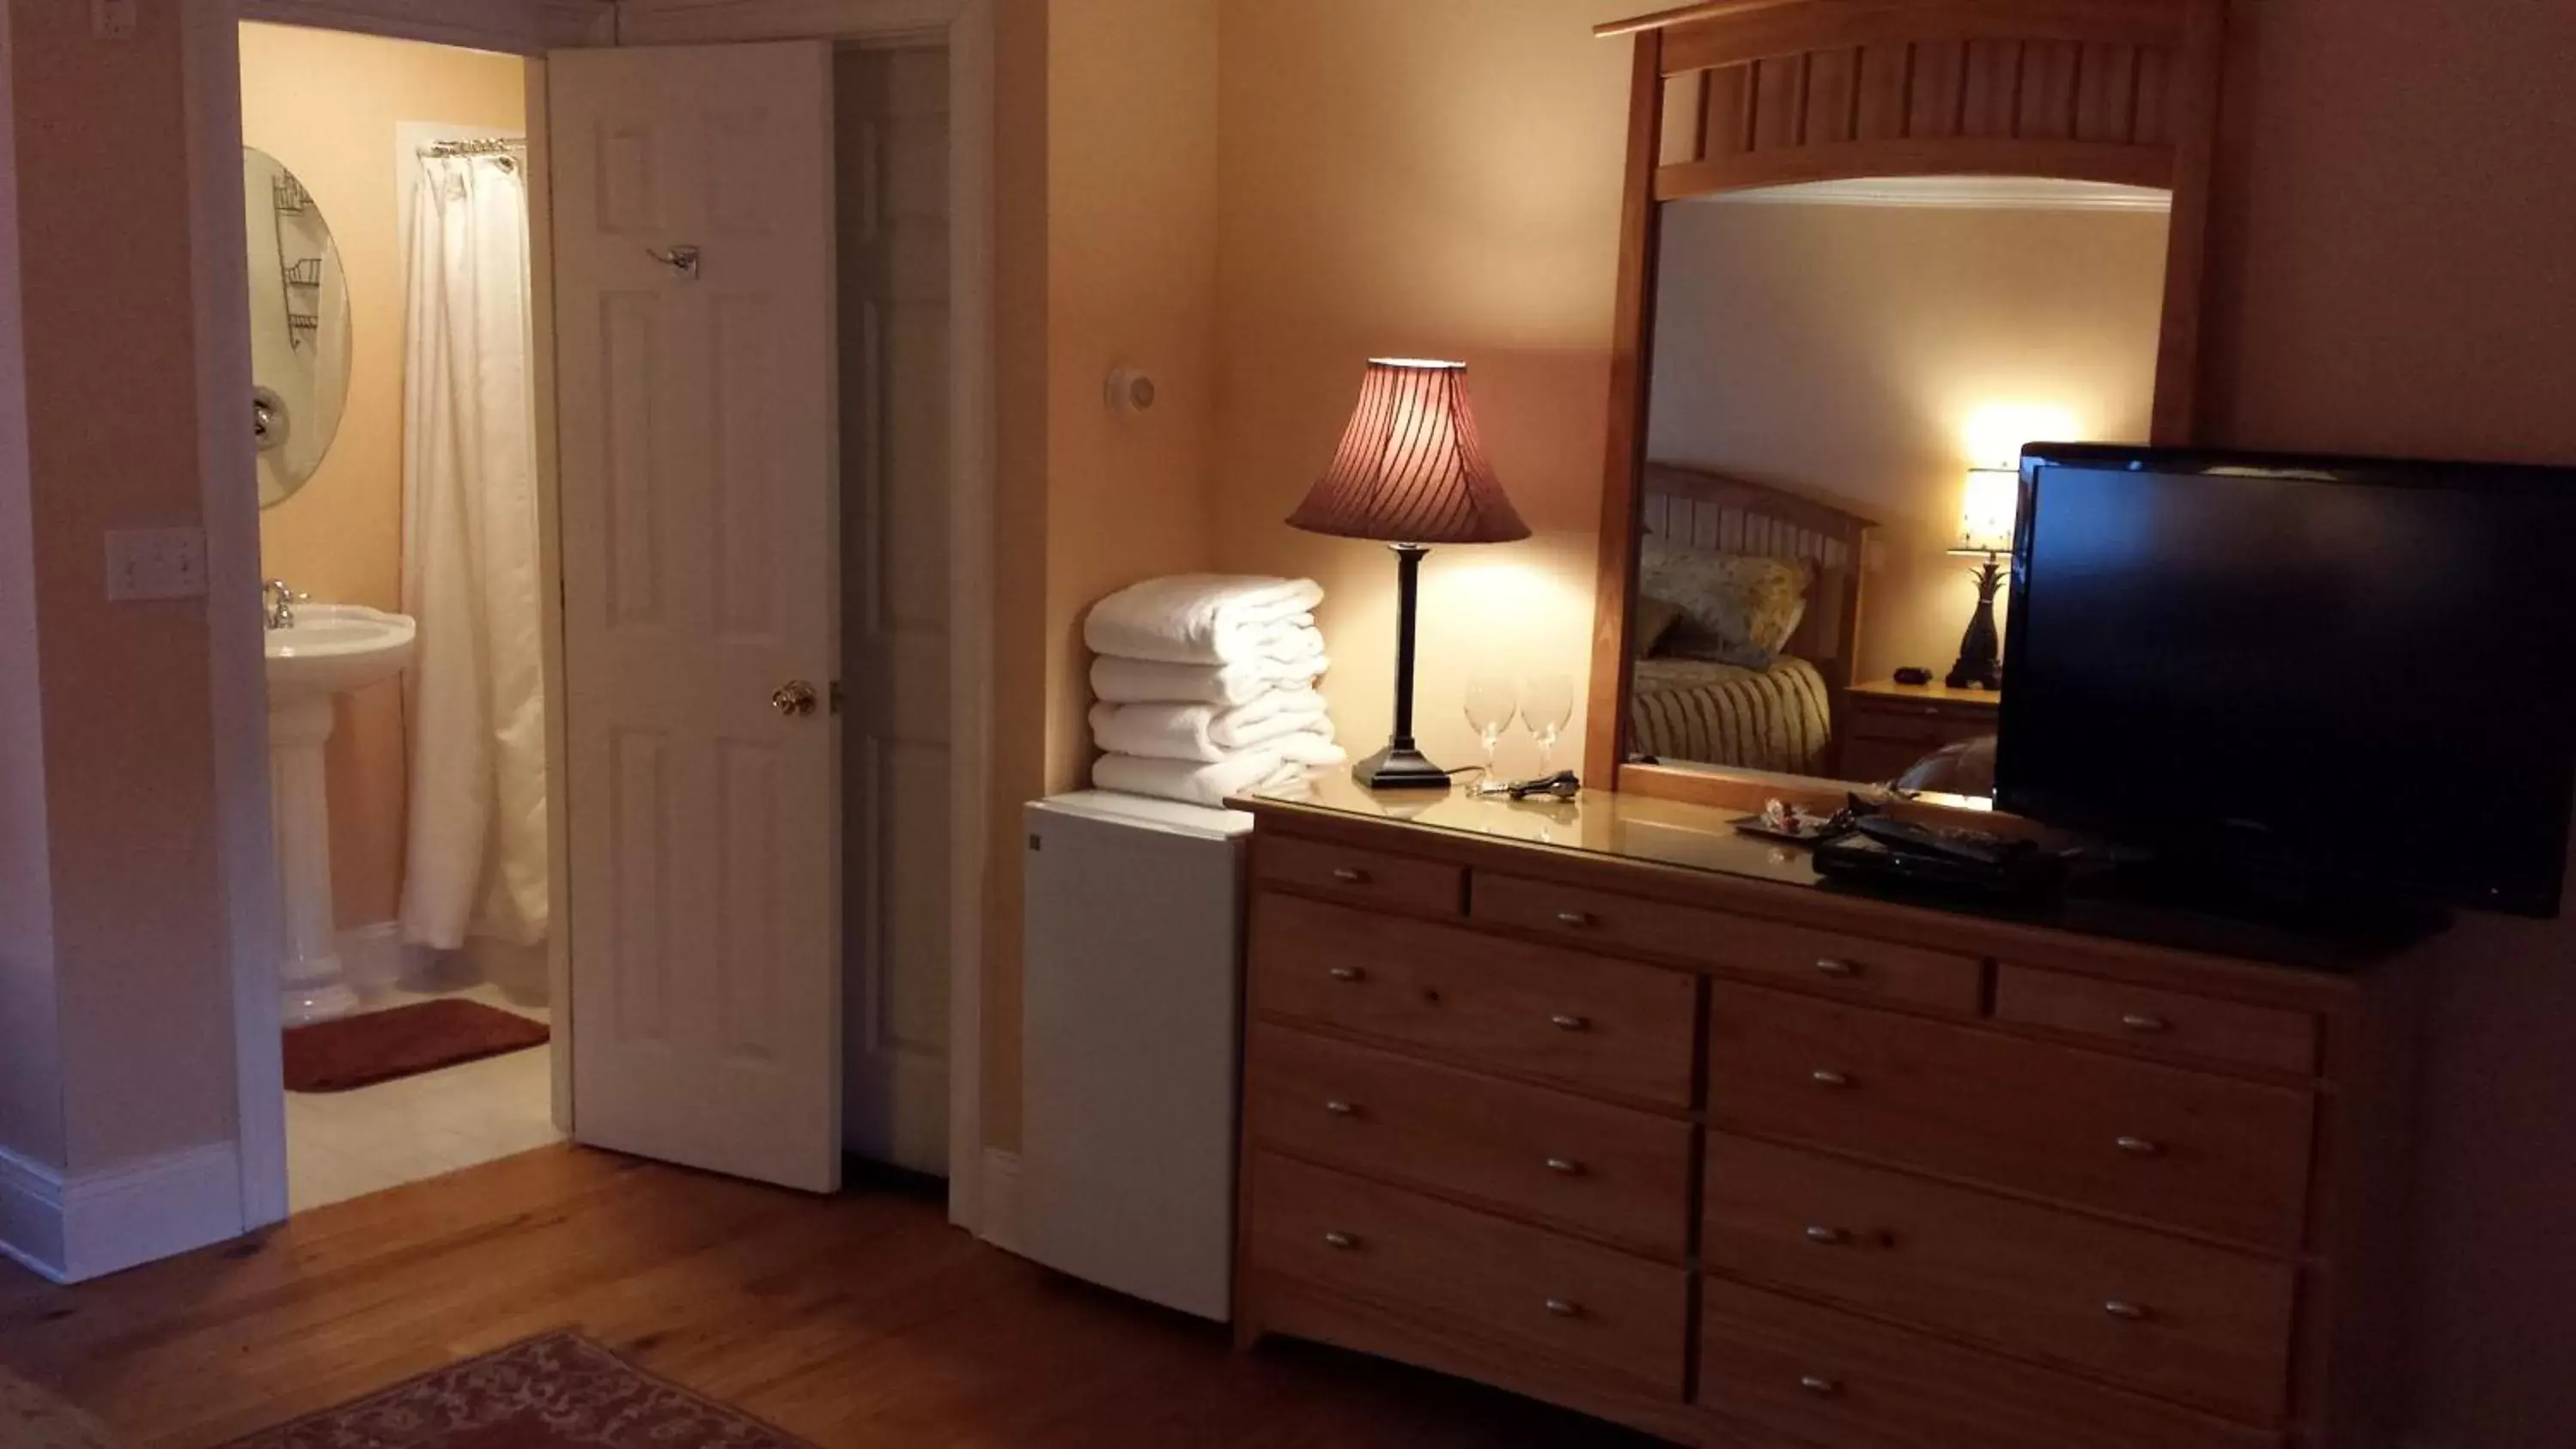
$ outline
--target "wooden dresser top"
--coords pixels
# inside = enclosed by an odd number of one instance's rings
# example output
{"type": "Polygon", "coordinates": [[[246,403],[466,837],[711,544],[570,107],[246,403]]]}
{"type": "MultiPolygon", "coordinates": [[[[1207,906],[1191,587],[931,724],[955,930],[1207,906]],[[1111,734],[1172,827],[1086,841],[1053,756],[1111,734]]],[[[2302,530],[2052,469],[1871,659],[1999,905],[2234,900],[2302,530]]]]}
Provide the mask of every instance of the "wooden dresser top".
{"type": "Polygon", "coordinates": [[[1808,851],[1738,831],[1729,822],[1745,812],[1620,792],[1585,790],[1576,800],[1512,801],[1465,790],[1372,792],[1332,770],[1295,790],[1238,797],[1231,804],[1304,833],[1389,842],[1387,831],[1413,837],[1411,848],[1458,856],[1492,869],[1537,873],[1668,899],[1703,901],[1785,919],[1831,920],[1838,925],[1877,915],[1890,933],[1992,942],[1997,933],[2086,938],[2112,949],[2141,946],[2336,977],[2366,974],[2394,951],[2365,951],[2249,922],[2079,896],[2036,906],[1996,906],[1965,899],[1872,891],[1819,877],[1808,851]]]}

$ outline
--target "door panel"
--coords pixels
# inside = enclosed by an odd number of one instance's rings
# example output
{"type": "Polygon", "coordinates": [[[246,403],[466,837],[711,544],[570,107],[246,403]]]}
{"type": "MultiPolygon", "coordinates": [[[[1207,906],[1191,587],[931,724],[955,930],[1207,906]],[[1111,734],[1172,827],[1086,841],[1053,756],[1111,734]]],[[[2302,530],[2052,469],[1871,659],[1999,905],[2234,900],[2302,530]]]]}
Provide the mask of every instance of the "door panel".
{"type": "Polygon", "coordinates": [[[825,697],[839,664],[830,48],[803,44],[561,52],[549,64],[560,417],[572,1010],[582,1027],[574,1060],[576,1137],[596,1145],[819,1191],[837,1187],[841,1152],[838,739],[828,712],[781,713],[771,695],[793,679],[825,697]],[[699,248],[693,273],[669,258],[699,248]]]}
{"type": "Polygon", "coordinates": [[[834,58],[840,190],[844,563],[843,626],[849,652],[844,813],[848,824],[847,1142],[854,1151],[921,1171],[947,1170],[950,778],[948,551],[948,360],[946,53],[936,49],[843,52],[834,58]]]}

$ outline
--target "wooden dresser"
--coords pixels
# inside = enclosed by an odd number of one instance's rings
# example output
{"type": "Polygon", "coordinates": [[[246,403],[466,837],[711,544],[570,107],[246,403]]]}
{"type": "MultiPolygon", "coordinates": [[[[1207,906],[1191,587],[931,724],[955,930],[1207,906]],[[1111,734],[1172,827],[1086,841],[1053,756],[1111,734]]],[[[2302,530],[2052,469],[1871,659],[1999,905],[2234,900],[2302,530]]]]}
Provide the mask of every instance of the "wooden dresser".
{"type": "Polygon", "coordinates": [[[1728,831],[1723,810],[1605,793],[1554,806],[1373,797],[1336,778],[1310,803],[1239,802],[1257,813],[1250,912],[1237,1329],[1317,1339],[1477,1379],[1692,1443],[1984,1449],[2200,1449],[2383,1444],[2388,1271],[2397,1256],[2405,1024],[2395,973],[2306,970],[1873,899],[1818,886],[1804,857],[1728,831]]]}

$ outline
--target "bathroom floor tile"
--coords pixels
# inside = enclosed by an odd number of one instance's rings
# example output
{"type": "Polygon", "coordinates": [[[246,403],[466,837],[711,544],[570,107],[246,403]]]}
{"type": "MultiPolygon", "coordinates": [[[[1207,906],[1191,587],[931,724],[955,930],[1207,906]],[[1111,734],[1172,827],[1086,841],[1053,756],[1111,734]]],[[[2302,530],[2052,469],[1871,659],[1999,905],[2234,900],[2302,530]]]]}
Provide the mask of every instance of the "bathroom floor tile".
{"type": "MultiPolygon", "coordinates": [[[[300,1212],[540,1148],[564,1140],[552,1121],[551,1048],[513,1053],[341,1093],[286,1093],[290,1211],[300,1212]]],[[[394,990],[368,1000],[367,1011],[438,999],[467,999],[542,1021],[551,1015],[545,1008],[513,1000],[489,984],[447,993],[394,990]]]]}

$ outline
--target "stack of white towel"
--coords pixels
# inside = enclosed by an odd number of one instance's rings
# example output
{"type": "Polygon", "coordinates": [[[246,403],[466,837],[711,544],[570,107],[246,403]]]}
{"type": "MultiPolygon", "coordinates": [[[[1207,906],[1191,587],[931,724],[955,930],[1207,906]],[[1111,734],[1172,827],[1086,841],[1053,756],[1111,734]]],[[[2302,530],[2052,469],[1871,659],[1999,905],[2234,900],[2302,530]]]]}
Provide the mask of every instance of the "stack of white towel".
{"type": "Polygon", "coordinates": [[[1095,743],[1104,752],[1093,769],[1097,787],[1218,807],[1229,795],[1291,784],[1311,767],[1343,762],[1316,682],[1329,666],[1312,611],[1324,594],[1314,581],[1242,576],[1184,575],[1148,580],[1115,593],[1094,606],[1085,620],[1085,641],[1096,654],[1089,677],[1097,701],[1089,717],[1095,743]]]}

